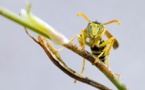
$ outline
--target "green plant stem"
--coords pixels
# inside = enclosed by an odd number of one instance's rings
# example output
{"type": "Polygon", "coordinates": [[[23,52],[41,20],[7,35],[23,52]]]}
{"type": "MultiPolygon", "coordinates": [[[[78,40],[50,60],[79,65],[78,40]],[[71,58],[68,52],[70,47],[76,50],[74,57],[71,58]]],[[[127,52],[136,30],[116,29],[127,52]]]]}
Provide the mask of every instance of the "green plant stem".
{"type": "Polygon", "coordinates": [[[0,15],[1,15],[7,18],[8,19],[9,19],[15,22],[24,27],[26,27],[35,32],[43,36],[44,36],[49,39],[49,36],[45,33],[41,32],[41,30],[39,30],[34,26],[30,24],[32,23],[29,23],[26,19],[15,13],[7,9],[0,7],[0,15]]]}

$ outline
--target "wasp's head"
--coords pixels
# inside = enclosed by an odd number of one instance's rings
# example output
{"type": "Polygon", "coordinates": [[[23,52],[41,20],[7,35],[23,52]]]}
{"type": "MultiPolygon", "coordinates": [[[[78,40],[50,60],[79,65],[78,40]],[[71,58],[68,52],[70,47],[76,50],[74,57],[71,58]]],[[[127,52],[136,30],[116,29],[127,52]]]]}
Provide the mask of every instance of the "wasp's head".
{"type": "Polygon", "coordinates": [[[108,22],[104,23],[103,24],[97,21],[93,21],[93,22],[89,20],[89,18],[83,13],[78,13],[77,16],[82,16],[83,17],[89,22],[87,28],[85,30],[86,33],[89,38],[97,37],[95,36],[100,34],[105,30],[106,30],[104,26],[105,25],[110,24],[116,22],[114,23],[120,24],[120,21],[116,20],[112,20],[108,22]]]}
{"type": "Polygon", "coordinates": [[[88,26],[87,26],[86,30],[88,37],[92,38],[101,33],[102,33],[105,28],[104,25],[97,21],[92,22],[88,23],[88,26]]]}

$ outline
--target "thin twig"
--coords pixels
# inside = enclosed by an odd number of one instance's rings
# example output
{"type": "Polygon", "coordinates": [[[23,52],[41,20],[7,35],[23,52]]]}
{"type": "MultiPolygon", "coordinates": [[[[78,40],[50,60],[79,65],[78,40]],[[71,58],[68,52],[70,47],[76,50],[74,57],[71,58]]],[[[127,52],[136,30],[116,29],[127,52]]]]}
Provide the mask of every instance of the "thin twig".
{"type": "Polygon", "coordinates": [[[45,38],[41,36],[38,36],[38,41],[32,36],[28,33],[26,29],[25,29],[27,34],[38,44],[43,48],[47,55],[54,64],[65,73],[69,76],[77,80],[92,86],[101,90],[112,90],[107,87],[93,80],[88,78],[89,77],[86,77],[81,74],[80,74],[73,70],[68,67],[63,61],[57,52],[57,51],[51,44],[48,40],[48,39],[45,38]]]}

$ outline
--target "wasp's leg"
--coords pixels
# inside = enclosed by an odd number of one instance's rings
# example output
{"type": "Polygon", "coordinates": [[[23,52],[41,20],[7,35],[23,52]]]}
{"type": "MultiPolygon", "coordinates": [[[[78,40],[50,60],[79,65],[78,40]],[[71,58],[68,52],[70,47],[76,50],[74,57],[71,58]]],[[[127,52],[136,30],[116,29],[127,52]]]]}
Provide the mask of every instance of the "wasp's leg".
{"type": "Polygon", "coordinates": [[[72,43],[77,36],[78,40],[78,41],[81,48],[84,48],[85,46],[85,39],[86,39],[84,35],[84,30],[82,30],[80,35],[78,34],[76,35],[72,38],[71,38],[69,42],[72,43]]]}
{"type": "Polygon", "coordinates": [[[95,40],[93,44],[92,43],[92,47],[94,47],[102,37],[106,31],[105,29],[102,33],[95,36],[95,40]]]}
{"type": "Polygon", "coordinates": [[[106,55],[106,51],[108,50],[108,46],[106,46],[103,50],[101,54],[100,53],[98,57],[100,58],[104,53],[106,60],[104,62],[105,65],[109,70],[110,66],[110,60],[109,55],[106,55]]]}
{"type": "MultiPolygon", "coordinates": [[[[110,59],[108,55],[107,57],[107,65],[106,65],[109,70],[111,71],[110,64],[110,59]]],[[[120,78],[120,74],[116,73],[114,73],[116,77],[120,78]]]]}
{"type": "Polygon", "coordinates": [[[106,56],[107,54],[107,64],[106,65],[109,70],[110,68],[110,61],[109,57],[111,49],[113,46],[115,38],[113,37],[112,37],[100,45],[100,47],[104,45],[107,45],[105,48],[103,51],[105,54],[106,56]],[[110,44],[108,45],[106,44],[110,44]]]}
{"type": "Polygon", "coordinates": [[[81,35],[78,36],[78,41],[81,48],[84,49],[86,44],[86,42],[85,33],[83,29],[81,32],[81,35]]]}
{"type": "Polygon", "coordinates": [[[96,39],[95,37],[95,40],[92,45],[91,47],[94,47],[99,41],[102,36],[100,34],[99,37],[98,35],[96,39]]]}
{"type": "Polygon", "coordinates": [[[106,63],[106,67],[110,70],[111,70],[110,65],[110,59],[108,54],[107,56],[106,63]]]}
{"type": "MultiPolygon", "coordinates": [[[[85,33],[83,29],[81,32],[81,34],[78,38],[78,41],[81,48],[84,49],[86,44],[86,42],[85,33]]],[[[82,67],[81,74],[83,74],[85,68],[85,64],[86,62],[85,58],[83,58],[83,62],[82,67]]]]}
{"type": "MultiPolygon", "coordinates": [[[[74,38],[78,37],[78,41],[81,48],[84,49],[86,44],[86,40],[84,30],[82,30],[81,35],[77,35],[72,38],[71,41],[75,39],[74,38]]],[[[83,60],[82,67],[81,74],[83,74],[85,67],[85,65],[86,61],[84,57],[83,60]]],[[[74,80],[74,82],[75,84],[77,80],[74,80]]]]}
{"type": "Polygon", "coordinates": [[[109,55],[110,54],[111,48],[112,48],[114,41],[115,38],[114,37],[109,38],[108,40],[99,45],[98,47],[105,47],[106,46],[106,48],[103,51],[106,55],[109,55]],[[107,44],[109,44],[108,46],[107,44]],[[107,46],[106,45],[107,45],[107,46]],[[106,49],[107,48],[107,49],[106,49]]]}
{"type": "MultiPolygon", "coordinates": [[[[96,44],[97,46],[97,44],[99,40],[102,36],[104,34],[99,34],[101,35],[97,36],[94,42],[91,47],[94,47],[96,44]]],[[[94,65],[99,61],[99,57],[105,52],[102,52],[99,56],[95,58],[95,61],[91,64],[94,65]]]]}
{"type": "MultiPolygon", "coordinates": [[[[110,70],[111,70],[110,65],[110,60],[109,56],[111,49],[113,46],[115,38],[113,37],[109,39],[103,43],[102,42],[102,46],[100,45],[101,48],[103,45],[104,43],[104,45],[111,44],[107,46],[106,46],[103,51],[105,54],[106,56],[107,54],[107,58],[106,61],[107,59],[106,63],[106,67],[110,70]]],[[[120,77],[120,74],[116,73],[114,74],[118,77],[120,77]]]]}
{"type": "MultiPolygon", "coordinates": [[[[103,53],[108,56],[109,56],[110,52],[114,42],[114,37],[109,38],[107,41],[106,41],[99,45],[97,46],[100,47],[105,47],[103,51],[99,56],[103,55],[101,54],[103,53]],[[108,44],[110,45],[107,45],[108,44]]],[[[109,67],[110,69],[110,61],[107,60],[107,65],[106,63],[108,69],[109,67]]],[[[95,60],[94,64],[98,62],[96,60],[99,60],[97,59],[95,60]]],[[[98,58],[98,57],[97,56],[97,58],[98,58]]]]}
{"type": "MultiPolygon", "coordinates": [[[[84,49],[86,44],[86,42],[85,33],[83,29],[81,32],[81,35],[78,35],[78,34],[73,37],[70,41],[70,42],[74,42],[72,41],[77,37],[78,37],[78,41],[81,48],[84,49]]],[[[81,74],[83,74],[85,67],[85,58],[83,58],[83,63],[82,67],[81,74]]],[[[76,82],[76,81],[77,80],[73,81],[76,82]]]]}
{"type": "Polygon", "coordinates": [[[82,67],[81,74],[83,74],[85,68],[85,64],[86,62],[85,58],[83,58],[83,62],[82,67]]]}
{"type": "Polygon", "coordinates": [[[78,33],[77,35],[76,35],[72,38],[70,39],[69,43],[72,43],[76,37],[79,37],[78,33]]]}
{"type": "MultiPolygon", "coordinates": [[[[81,73],[79,74],[83,74],[85,69],[86,62],[85,58],[83,58],[82,67],[81,73]]],[[[75,83],[78,81],[75,79],[74,82],[75,83]]]]}
{"type": "MultiPolygon", "coordinates": [[[[69,43],[72,43],[75,38],[79,36],[78,34],[76,35],[72,38],[70,39],[69,43]]],[[[65,47],[61,47],[63,48],[57,49],[57,52],[61,51],[65,49],[65,47]]]]}
{"type": "Polygon", "coordinates": [[[96,57],[94,62],[91,64],[94,65],[98,62],[100,57],[105,53],[103,52],[102,51],[99,55],[99,56],[96,57]]]}
{"type": "MultiPolygon", "coordinates": [[[[91,47],[93,47],[98,44],[99,40],[101,39],[104,34],[106,30],[103,31],[103,32],[95,37],[95,40],[91,47]]],[[[102,52],[98,57],[97,56],[94,62],[95,63],[91,63],[94,65],[99,61],[99,57],[105,52],[102,52]]]]}
{"type": "MultiPolygon", "coordinates": [[[[111,71],[110,64],[110,59],[108,55],[107,57],[106,64],[107,68],[111,71]]],[[[116,73],[114,73],[116,77],[120,78],[120,74],[116,73]]]]}

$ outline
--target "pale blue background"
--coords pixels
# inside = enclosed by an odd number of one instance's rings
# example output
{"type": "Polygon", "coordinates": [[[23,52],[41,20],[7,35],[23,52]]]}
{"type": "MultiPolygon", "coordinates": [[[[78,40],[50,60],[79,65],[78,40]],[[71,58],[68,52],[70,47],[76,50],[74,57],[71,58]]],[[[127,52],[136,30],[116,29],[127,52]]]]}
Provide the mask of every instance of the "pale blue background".
{"type": "MultiPolygon", "coordinates": [[[[81,17],[77,17],[76,14],[79,12],[83,12],[92,20],[98,20],[102,22],[105,22],[113,19],[117,19],[121,21],[121,25],[119,26],[116,24],[107,25],[106,27],[118,40],[121,46],[116,50],[112,50],[110,57],[111,59],[111,67],[113,71],[121,75],[121,80],[128,86],[130,90],[145,90],[145,58],[145,11],[145,1],[143,0],[81,0],[36,0],[30,0],[33,4],[32,11],[38,16],[54,27],[60,32],[62,32],[68,39],[72,38],[75,34],[79,34],[81,30],[85,28],[88,22],[81,17]]],[[[61,71],[55,66],[51,62],[42,49],[42,48],[32,41],[25,33],[22,27],[0,16],[0,90],[96,90],[96,89],[88,85],[78,82],[75,84],[73,83],[73,79],[69,77],[61,71]]],[[[90,77],[115,90],[116,89],[108,79],[97,69],[88,62],[85,71],[85,75],[90,77]]],[[[79,72],[80,72],[81,68],[81,57],[77,55],[66,49],[60,52],[62,56],[68,65],[72,68],[79,72]]],[[[0,6],[6,7],[13,11],[17,13],[19,12],[21,8],[25,8],[25,0],[0,0],[0,6]]],[[[77,40],[73,41],[77,44],[77,40]]],[[[35,36],[37,34],[31,33],[35,36]]]]}

